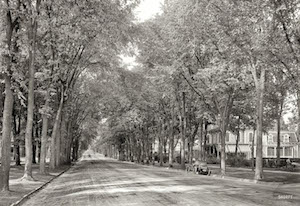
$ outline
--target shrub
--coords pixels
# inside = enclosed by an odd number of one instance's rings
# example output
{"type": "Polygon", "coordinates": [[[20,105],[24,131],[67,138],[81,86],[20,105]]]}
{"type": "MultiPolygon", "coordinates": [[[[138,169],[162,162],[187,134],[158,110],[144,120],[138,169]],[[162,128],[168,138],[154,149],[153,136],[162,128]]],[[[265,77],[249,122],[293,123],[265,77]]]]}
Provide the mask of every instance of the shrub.
{"type": "Polygon", "coordinates": [[[284,159],[280,159],[279,165],[277,165],[277,160],[273,158],[264,158],[263,161],[263,167],[270,168],[274,168],[278,166],[279,167],[284,167],[288,164],[286,162],[286,158],[284,159]]]}
{"type": "Polygon", "coordinates": [[[207,156],[207,163],[210,164],[219,164],[220,163],[220,159],[216,159],[218,158],[212,155],[208,155],[210,156],[207,156]]]}
{"type": "Polygon", "coordinates": [[[243,153],[239,153],[236,157],[234,153],[228,153],[227,156],[226,163],[231,166],[239,167],[243,167],[247,166],[245,167],[251,166],[251,161],[250,161],[246,159],[246,155],[243,153]]]}

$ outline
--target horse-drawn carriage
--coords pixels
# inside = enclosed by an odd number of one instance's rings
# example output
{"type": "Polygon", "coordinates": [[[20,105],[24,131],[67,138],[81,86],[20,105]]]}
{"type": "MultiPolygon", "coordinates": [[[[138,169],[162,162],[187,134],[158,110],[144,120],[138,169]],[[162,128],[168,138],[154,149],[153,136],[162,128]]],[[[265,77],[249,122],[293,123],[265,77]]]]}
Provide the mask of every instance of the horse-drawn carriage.
{"type": "Polygon", "coordinates": [[[203,161],[196,160],[192,165],[189,165],[186,167],[187,171],[193,171],[195,174],[210,175],[211,172],[207,165],[207,162],[203,161]]]}

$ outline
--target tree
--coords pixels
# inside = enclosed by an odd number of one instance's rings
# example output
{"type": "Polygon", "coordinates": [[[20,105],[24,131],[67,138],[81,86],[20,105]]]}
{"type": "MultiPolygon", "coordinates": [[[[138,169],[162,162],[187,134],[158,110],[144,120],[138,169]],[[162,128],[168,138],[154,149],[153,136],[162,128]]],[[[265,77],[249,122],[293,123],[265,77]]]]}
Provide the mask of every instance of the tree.
{"type": "Polygon", "coordinates": [[[28,75],[29,82],[28,89],[27,122],[25,136],[25,146],[26,156],[24,174],[23,178],[27,180],[33,180],[32,173],[32,139],[34,107],[34,98],[35,100],[34,93],[35,72],[36,50],[37,33],[38,25],[38,19],[40,12],[40,8],[41,1],[37,0],[36,2],[28,1],[26,4],[27,25],[28,41],[28,52],[29,56],[28,63],[28,71],[29,77],[28,75]]]}
{"type": "Polygon", "coordinates": [[[13,15],[11,2],[7,0],[7,1],[0,1],[1,9],[1,19],[6,23],[0,28],[6,28],[5,35],[4,39],[1,39],[1,44],[6,49],[0,53],[4,54],[1,58],[1,71],[4,77],[5,85],[5,97],[3,113],[2,133],[1,146],[1,156],[0,179],[0,192],[4,192],[9,191],[9,182],[10,160],[10,151],[11,137],[12,123],[13,99],[13,95],[11,79],[13,63],[13,52],[12,43],[16,25],[17,25],[18,18],[13,19],[13,15]]]}

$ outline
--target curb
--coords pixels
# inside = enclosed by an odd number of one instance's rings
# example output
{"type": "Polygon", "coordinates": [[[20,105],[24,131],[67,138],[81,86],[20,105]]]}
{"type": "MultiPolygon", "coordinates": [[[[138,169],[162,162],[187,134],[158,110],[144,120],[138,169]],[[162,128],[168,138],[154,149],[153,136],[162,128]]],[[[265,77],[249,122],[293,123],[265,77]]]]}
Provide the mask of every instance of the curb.
{"type": "Polygon", "coordinates": [[[48,181],[43,184],[32,191],[25,195],[19,200],[16,202],[11,204],[10,206],[19,206],[21,205],[33,195],[37,192],[44,188],[45,187],[54,180],[59,177],[70,169],[73,165],[72,163],[72,165],[63,171],[61,172],[56,176],[55,176],[48,181]]]}

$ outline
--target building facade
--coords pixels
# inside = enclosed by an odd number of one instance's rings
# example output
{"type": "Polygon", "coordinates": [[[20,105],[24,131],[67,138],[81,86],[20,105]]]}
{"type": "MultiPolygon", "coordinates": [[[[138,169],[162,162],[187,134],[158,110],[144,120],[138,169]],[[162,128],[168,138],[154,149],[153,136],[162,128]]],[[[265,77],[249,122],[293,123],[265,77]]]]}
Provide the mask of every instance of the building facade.
{"type": "MultiPolygon", "coordinates": [[[[285,131],[281,131],[280,138],[280,158],[300,158],[300,143],[297,137],[295,132],[285,131]]],[[[252,145],[254,145],[254,157],[256,157],[256,132],[250,129],[246,129],[241,131],[240,132],[238,144],[238,153],[244,153],[249,160],[252,156],[251,149],[252,151],[252,145]],[[252,141],[254,137],[254,142],[252,141]]],[[[263,134],[263,158],[276,158],[277,148],[277,131],[269,131],[263,134]]],[[[209,147],[216,148],[216,152],[217,156],[219,155],[221,144],[219,132],[209,132],[207,139],[209,147]]],[[[236,145],[237,135],[231,132],[227,132],[225,141],[226,143],[226,153],[234,153],[236,149],[236,145]]]]}

